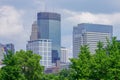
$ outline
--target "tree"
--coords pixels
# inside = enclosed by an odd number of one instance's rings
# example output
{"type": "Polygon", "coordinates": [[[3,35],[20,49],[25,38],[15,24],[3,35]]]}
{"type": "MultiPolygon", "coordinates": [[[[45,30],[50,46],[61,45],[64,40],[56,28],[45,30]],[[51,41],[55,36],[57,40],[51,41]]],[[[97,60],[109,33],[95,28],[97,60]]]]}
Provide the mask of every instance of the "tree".
{"type": "Polygon", "coordinates": [[[89,77],[91,70],[89,69],[90,65],[90,60],[91,58],[89,49],[87,45],[83,45],[85,46],[81,46],[80,52],[78,57],[76,60],[75,58],[71,59],[72,65],[71,63],[71,67],[74,71],[73,70],[74,74],[72,75],[70,76],[72,76],[74,80],[78,80],[81,79],[85,80],[89,79],[89,77]]]}
{"type": "Polygon", "coordinates": [[[31,51],[25,51],[21,50],[17,52],[16,53],[15,57],[18,58],[18,64],[21,68],[22,72],[25,76],[26,79],[31,80],[40,80],[42,76],[43,72],[43,66],[40,65],[40,62],[41,56],[40,56],[37,54],[35,54],[31,51]]]}
{"type": "Polygon", "coordinates": [[[18,64],[18,60],[15,56],[14,58],[14,52],[13,54],[10,50],[9,53],[5,55],[4,54],[3,64],[6,65],[2,67],[0,71],[1,78],[0,76],[1,79],[0,80],[26,80],[24,76],[21,72],[21,69],[19,65],[18,64]]]}
{"type": "Polygon", "coordinates": [[[0,72],[1,72],[0,74],[1,78],[0,80],[40,80],[42,78],[43,74],[43,68],[40,64],[40,61],[41,57],[39,55],[35,54],[34,55],[32,51],[27,51],[19,50],[21,51],[17,51],[14,55],[14,53],[10,52],[4,56],[3,64],[5,65],[5,66],[1,68],[0,72]]]}
{"type": "Polygon", "coordinates": [[[108,54],[109,54],[109,59],[110,57],[109,62],[110,60],[109,70],[109,74],[108,75],[110,79],[115,80],[119,80],[120,78],[120,43],[116,41],[116,37],[114,37],[113,36],[112,41],[108,41],[110,40],[106,41],[108,42],[107,47],[106,49],[108,54]]]}
{"type": "Polygon", "coordinates": [[[97,49],[96,48],[96,53],[92,56],[91,61],[91,66],[90,64],[91,69],[90,67],[91,71],[90,79],[94,79],[95,80],[95,79],[99,80],[103,79],[104,80],[108,79],[108,71],[110,62],[109,59],[109,54],[108,56],[104,47],[104,44],[102,42],[98,42],[97,49]]]}
{"type": "Polygon", "coordinates": [[[47,74],[43,73],[43,68],[40,64],[40,60],[41,58],[39,55],[35,54],[31,51],[25,51],[21,50],[17,52],[14,54],[11,52],[10,51],[8,55],[7,53],[4,57],[3,64],[6,65],[2,67],[0,71],[0,80],[120,80],[120,42],[117,42],[115,36],[111,41],[107,40],[107,44],[105,46],[102,42],[98,42],[97,49],[95,50],[95,54],[90,54],[89,48],[87,45],[81,46],[80,52],[78,58],[75,58],[71,59],[71,62],[70,69],[65,69],[60,71],[59,73],[55,74],[47,74]]]}
{"type": "Polygon", "coordinates": [[[59,80],[73,80],[75,79],[71,76],[74,74],[74,70],[70,68],[69,69],[65,69],[61,70],[58,74],[59,78],[59,80]]]}
{"type": "Polygon", "coordinates": [[[59,80],[58,74],[50,73],[52,74],[45,74],[43,75],[41,80],[59,80]]]}
{"type": "Polygon", "coordinates": [[[71,59],[72,65],[71,63],[71,67],[74,71],[71,73],[75,73],[71,76],[75,79],[73,80],[120,80],[120,43],[116,41],[116,39],[114,36],[111,41],[109,40],[107,40],[107,44],[105,45],[104,46],[102,42],[98,42],[97,48],[95,52],[95,54],[90,54],[89,49],[86,45],[82,46],[80,50],[81,50],[77,59],[71,59]]]}

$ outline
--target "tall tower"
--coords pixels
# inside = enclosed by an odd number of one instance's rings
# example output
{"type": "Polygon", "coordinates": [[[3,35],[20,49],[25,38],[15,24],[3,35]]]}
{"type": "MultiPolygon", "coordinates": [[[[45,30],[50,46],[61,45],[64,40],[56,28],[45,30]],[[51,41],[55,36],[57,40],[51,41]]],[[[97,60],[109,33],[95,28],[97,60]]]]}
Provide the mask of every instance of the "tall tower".
{"type": "Polygon", "coordinates": [[[30,40],[37,40],[39,36],[39,32],[36,20],[32,25],[32,30],[30,38],[30,40]]]}
{"type": "Polygon", "coordinates": [[[56,13],[46,12],[41,12],[37,14],[37,22],[39,30],[40,33],[38,34],[40,35],[39,38],[40,39],[51,39],[52,43],[52,62],[55,63],[57,59],[58,60],[60,58],[60,54],[61,42],[61,18],[60,14],[56,13]]]}
{"type": "Polygon", "coordinates": [[[92,53],[95,53],[95,49],[97,49],[97,43],[100,41],[104,43],[105,45],[106,43],[106,38],[111,39],[112,37],[113,31],[113,27],[110,25],[95,24],[84,23],[82,24],[78,24],[78,26],[74,27],[73,30],[73,57],[76,58],[78,57],[78,53],[80,52],[80,47],[83,45],[88,45],[90,49],[91,54],[92,53]]]}

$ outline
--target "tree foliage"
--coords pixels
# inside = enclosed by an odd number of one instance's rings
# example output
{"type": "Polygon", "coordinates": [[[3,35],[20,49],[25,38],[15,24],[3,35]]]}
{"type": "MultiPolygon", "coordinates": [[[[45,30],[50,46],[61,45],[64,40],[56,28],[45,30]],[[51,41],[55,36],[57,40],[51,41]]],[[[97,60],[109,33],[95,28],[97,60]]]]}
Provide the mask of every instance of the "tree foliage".
{"type": "Polygon", "coordinates": [[[41,57],[39,55],[35,54],[34,55],[32,51],[25,51],[21,50],[15,53],[15,54],[11,52],[10,52],[4,56],[3,64],[6,66],[2,67],[0,73],[1,71],[1,76],[2,76],[0,80],[37,80],[41,79],[42,74],[43,72],[43,68],[40,64],[40,61],[41,57]]]}
{"type": "Polygon", "coordinates": [[[10,50],[9,53],[9,54],[4,55],[3,64],[5,65],[1,68],[0,72],[0,76],[1,74],[0,80],[26,80],[24,76],[21,72],[21,69],[19,65],[18,64],[18,59],[14,56],[14,52],[13,54],[10,50]]]}
{"type": "Polygon", "coordinates": [[[74,79],[78,79],[76,80],[81,79],[88,79],[90,74],[90,69],[89,71],[90,63],[90,58],[91,58],[89,49],[87,45],[83,46],[81,46],[80,53],[78,57],[79,58],[75,58],[71,59],[72,64],[71,67],[74,71],[75,71],[72,77],[74,77],[74,79]]]}
{"type": "Polygon", "coordinates": [[[40,61],[41,57],[39,55],[35,54],[34,55],[32,51],[24,51],[22,50],[18,52],[17,51],[15,57],[18,58],[19,65],[21,68],[22,72],[28,80],[32,79],[33,80],[37,80],[41,78],[40,74],[41,76],[43,72],[43,68],[40,64],[40,61]]]}
{"type": "Polygon", "coordinates": [[[41,58],[39,55],[35,54],[34,55],[32,51],[22,51],[24,50],[19,51],[14,54],[12,52],[8,52],[10,53],[4,56],[3,64],[6,65],[2,67],[0,71],[0,80],[120,80],[120,42],[117,42],[115,37],[111,39],[113,40],[107,40],[107,44],[103,44],[102,42],[98,42],[97,47],[94,54],[90,53],[89,48],[87,45],[81,46],[80,51],[78,58],[72,58],[71,60],[71,64],[69,69],[64,69],[59,72],[60,73],[52,74],[45,74],[43,68],[40,64],[39,62],[41,58]]]}
{"type": "Polygon", "coordinates": [[[115,36],[111,41],[109,40],[107,40],[107,44],[105,46],[102,42],[98,42],[97,48],[95,54],[90,54],[89,49],[85,46],[87,45],[82,46],[80,50],[81,50],[79,54],[78,59],[71,59],[72,65],[71,63],[71,68],[76,71],[74,72],[77,73],[73,75],[75,80],[90,80],[88,79],[95,80],[120,80],[120,43],[116,41],[116,40],[115,36]]]}

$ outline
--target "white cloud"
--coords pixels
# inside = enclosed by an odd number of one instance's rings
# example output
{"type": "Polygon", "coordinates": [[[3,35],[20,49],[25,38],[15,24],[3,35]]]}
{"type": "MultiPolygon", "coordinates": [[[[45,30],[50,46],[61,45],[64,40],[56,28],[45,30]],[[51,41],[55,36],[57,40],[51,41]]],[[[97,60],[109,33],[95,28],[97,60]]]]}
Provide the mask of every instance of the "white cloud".
{"type": "Polygon", "coordinates": [[[98,14],[87,12],[76,12],[68,10],[63,9],[63,10],[60,12],[64,14],[63,19],[62,17],[62,22],[65,23],[69,23],[65,25],[63,23],[64,30],[65,30],[67,31],[62,34],[66,34],[64,33],[69,32],[69,34],[65,35],[62,35],[62,45],[67,45],[65,46],[70,47],[72,44],[72,34],[73,26],[76,26],[77,24],[84,23],[89,23],[100,24],[104,24],[113,25],[113,33],[115,37],[116,35],[119,40],[120,38],[120,34],[119,36],[120,32],[120,13],[105,14],[101,13],[102,14],[98,14]]]}
{"type": "Polygon", "coordinates": [[[75,24],[84,23],[91,23],[106,24],[111,24],[112,25],[116,24],[120,24],[120,13],[106,14],[98,14],[87,12],[76,12],[67,10],[63,10],[64,14],[69,15],[71,15],[64,20],[66,20],[71,22],[75,24]]]}
{"type": "Polygon", "coordinates": [[[4,44],[8,43],[12,43],[16,45],[15,46],[17,50],[20,49],[25,49],[25,44],[27,39],[26,32],[24,29],[22,21],[23,21],[22,16],[23,18],[23,11],[21,10],[16,10],[14,7],[10,6],[0,6],[0,37],[1,41],[0,43],[6,43],[4,44]]]}
{"type": "Polygon", "coordinates": [[[1,7],[0,8],[0,36],[5,37],[7,37],[13,35],[17,35],[23,31],[23,28],[21,20],[21,15],[20,11],[15,10],[15,8],[10,6],[3,6],[1,7]]]}

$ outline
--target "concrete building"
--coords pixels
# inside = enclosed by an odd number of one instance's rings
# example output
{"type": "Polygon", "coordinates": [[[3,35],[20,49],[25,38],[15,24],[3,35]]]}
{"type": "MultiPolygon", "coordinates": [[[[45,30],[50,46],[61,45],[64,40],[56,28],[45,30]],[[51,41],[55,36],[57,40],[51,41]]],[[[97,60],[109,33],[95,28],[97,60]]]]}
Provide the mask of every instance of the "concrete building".
{"type": "Polygon", "coordinates": [[[61,41],[61,18],[60,14],[56,13],[48,12],[39,12],[37,15],[37,22],[39,30],[40,33],[38,34],[40,35],[39,38],[40,39],[51,39],[52,41],[52,62],[55,63],[56,63],[56,61],[60,59],[60,55],[61,41]]]}
{"type": "Polygon", "coordinates": [[[28,50],[34,51],[32,52],[38,54],[43,58],[40,60],[40,64],[44,66],[45,68],[45,69],[53,67],[52,66],[52,54],[51,50],[52,52],[51,48],[52,50],[52,45],[51,40],[45,39],[40,39],[36,40],[28,41],[27,47],[27,51],[28,50]]]}
{"type": "Polygon", "coordinates": [[[39,31],[36,20],[32,25],[32,29],[31,33],[30,40],[37,40],[39,37],[39,31]]]}
{"type": "Polygon", "coordinates": [[[4,60],[4,45],[2,44],[0,44],[0,64],[2,60],[3,58],[4,60]]]}
{"type": "Polygon", "coordinates": [[[66,47],[61,47],[61,58],[60,59],[61,63],[69,63],[70,62],[70,58],[72,58],[71,55],[71,49],[65,48],[66,47]]]}
{"type": "Polygon", "coordinates": [[[78,24],[77,26],[73,28],[73,57],[76,58],[77,58],[78,54],[80,51],[80,46],[84,45],[88,45],[90,49],[91,54],[92,53],[95,53],[95,49],[97,49],[97,42],[101,41],[102,42],[105,44],[106,44],[106,38],[111,39],[112,37],[113,31],[113,27],[110,25],[95,24],[83,23],[82,24],[78,24]]]}

